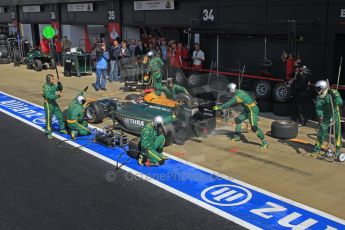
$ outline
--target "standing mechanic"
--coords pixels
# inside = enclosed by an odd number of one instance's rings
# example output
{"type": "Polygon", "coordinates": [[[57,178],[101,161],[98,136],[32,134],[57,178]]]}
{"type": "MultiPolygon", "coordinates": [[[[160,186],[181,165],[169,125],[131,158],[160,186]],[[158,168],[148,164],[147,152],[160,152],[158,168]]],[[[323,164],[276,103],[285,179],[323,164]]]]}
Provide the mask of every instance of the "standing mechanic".
{"type": "Polygon", "coordinates": [[[150,72],[153,85],[153,87],[155,90],[156,95],[159,96],[161,95],[162,85],[162,68],[164,65],[163,61],[158,57],[154,57],[154,53],[153,51],[149,51],[147,54],[148,58],[149,58],[148,71],[150,72]]]}
{"type": "Polygon", "coordinates": [[[50,74],[46,74],[46,83],[42,88],[42,95],[44,99],[44,105],[46,124],[46,128],[45,132],[46,132],[48,138],[51,139],[52,137],[52,118],[53,114],[57,119],[59,124],[61,134],[67,134],[67,131],[65,129],[65,125],[61,111],[56,101],[56,99],[60,98],[62,95],[63,86],[59,79],[57,79],[57,84],[53,84],[55,83],[55,79],[54,75],[50,74]]]}
{"type": "Polygon", "coordinates": [[[303,66],[297,65],[295,69],[295,77],[289,81],[289,84],[291,84],[292,95],[293,105],[293,109],[291,119],[300,124],[298,125],[301,126],[305,126],[308,120],[310,113],[310,111],[308,111],[309,106],[308,105],[309,100],[310,102],[309,93],[309,89],[308,91],[310,81],[311,79],[311,71],[305,66],[303,66]]]}
{"type": "Polygon", "coordinates": [[[223,110],[228,108],[236,104],[241,104],[244,108],[240,115],[235,119],[236,126],[235,131],[235,135],[231,139],[235,141],[240,141],[240,135],[242,127],[242,122],[249,118],[252,131],[256,133],[256,135],[260,138],[262,142],[260,147],[264,148],[268,148],[268,143],[266,140],[262,131],[258,126],[258,119],[259,109],[252,97],[244,91],[236,89],[237,85],[231,82],[228,86],[228,89],[233,96],[230,100],[222,105],[218,106],[214,106],[214,110],[223,110]]]}
{"type": "Polygon", "coordinates": [[[339,156],[342,145],[341,129],[340,114],[339,107],[344,103],[338,91],[329,88],[328,82],[323,80],[319,80],[315,85],[315,89],[318,94],[316,101],[316,113],[319,120],[319,127],[317,135],[317,139],[312,153],[311,154],[312,156],[316,156],[320,154],[321,147],[325,139],[329,132],[330,128],[331,122],[334,122],[335,128],[335,139],[336,155],[339,156]]]}
{"type": "MultiPolygon", "coordinates": [[[[141,135],[141,151],[146,155],[144,156],[148,158],[147,159],[145,163],[148,166],[152,165],[156,166],[164,164],[165,158],[162,153],[163,153],[163,149],[165,141],[165,137],[163,133],[162,134],[162,129],[164,122],[162,117],[160,116],[156,116],[153,120],[153,122],[148,122],[144,127],[142,130],[141,135]]],[[[144,157],[142,154],[139,157],[138,162],[141,166],[144,162],[144,157]]]]}
{"type": "Polygon", "coordinates": [[[163,86],[162,89],[162,90],[168,99],[176,99],[176,96],[180,93],[184,93],[189,94],[189,93],[185,87],[175,84],[174,83],[172,78],[168,78],[166,82],[167,84],[167,86],[163,86]]]}
{"type": "Polygon", "coordinates": [[[85,89],[76,96],[70,104],[67,111],[67,125],[70,130],[71,130],[70,134],[72,139],[77,139],[75,138],[79,135],[85,136],[90,134],[91,132],[88,128],[88,124],[85,120],[84,118],[85,110],[84,106],[86,101],[84,97],[84,95],[88,87],[85,88],[85,89]]]}

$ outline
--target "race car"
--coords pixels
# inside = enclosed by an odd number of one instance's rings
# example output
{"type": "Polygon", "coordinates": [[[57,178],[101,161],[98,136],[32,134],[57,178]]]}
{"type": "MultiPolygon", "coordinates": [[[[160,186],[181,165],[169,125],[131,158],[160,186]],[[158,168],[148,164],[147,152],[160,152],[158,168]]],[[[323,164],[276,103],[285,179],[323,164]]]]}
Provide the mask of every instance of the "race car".
{"type": "MultiPolygon", "coordinates": [[[[104,117],[110,117],[113,121],[113,126],[126,132],[136,135],[141,135],[141,130],[147,122],[151,122],[155,116],[162,116],[164,120],[163,132],[166,137],[166,145],[171,145],[172,143],[183,144],[188,138],[195,137],[207,137],[208,134],[216,128],[216,121],[215,112],[211,109],[215,104],[215,100],[209,100],[209,95],[207,95],[203,98],[200,97],[189,104],[185,103],[175,102],[175,106],[170,106],[141,101],[138,96],[135,101],[132,94],[131,97],[123,101],[113,98],[103,99],[89,103],[86,107],[86,119],[91,123],[101,123],[104,117]]],[[[179,98],[188,98],[188,95],[180,95],[179,98]]]]}

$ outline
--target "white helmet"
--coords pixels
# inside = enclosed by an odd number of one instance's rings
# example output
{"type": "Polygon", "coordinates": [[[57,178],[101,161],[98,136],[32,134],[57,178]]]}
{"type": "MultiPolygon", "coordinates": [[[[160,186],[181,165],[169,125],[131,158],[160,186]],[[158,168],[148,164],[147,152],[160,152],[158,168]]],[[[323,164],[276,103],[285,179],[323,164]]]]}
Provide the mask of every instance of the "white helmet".
{"type": "Polygon", "coordinates": [[[154,116],[153,123],[154,127],[156,127],[160,125],[163,125],[164,123],[163,117],[161,116],[156,116],[155,118],[154,116]]]}
{"type": "Polygon", "coordinates": [[[147,54],[148,57],[153,57],[154,53],[153,51],[149,51],[147,54]]]}
{"type": "Polygon", "coordinates": [[[83,105],[83,103],[84,105],[86,101],[84,97],[80,95],[76,98],[76,100],[78,103],[83,105]]]}
{"type": "Polygon", "coordinates": [[[320,95],[322,94],[329,89],[329,85],[328,85],[327,81],[323,80],[320,80],[316,82],[315,87],[315,91],[320,95]]]}
{"type": "Polygon", "coordinates": [[[227,87],[229,92],[231,93],[235,93],[236,91],[236,87],[238,86],[234,83],[230,83],[227,87]]]}

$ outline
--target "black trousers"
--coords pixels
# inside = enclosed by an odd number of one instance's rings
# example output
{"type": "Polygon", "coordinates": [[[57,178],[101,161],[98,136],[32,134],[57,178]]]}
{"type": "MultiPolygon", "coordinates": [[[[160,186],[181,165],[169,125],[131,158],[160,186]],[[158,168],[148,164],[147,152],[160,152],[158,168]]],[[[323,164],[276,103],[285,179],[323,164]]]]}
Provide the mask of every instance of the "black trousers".
{"type": "Polygon", "coordinates": [[[297,122],[306,123],[309,119],[310,118],[312,113],[311,108],[314,107],[310,104],[313,103],[308,94],[303,93],[301,94],[297,94],[293,96],[292,101],[292,108],[291,119],[297,122]]]}

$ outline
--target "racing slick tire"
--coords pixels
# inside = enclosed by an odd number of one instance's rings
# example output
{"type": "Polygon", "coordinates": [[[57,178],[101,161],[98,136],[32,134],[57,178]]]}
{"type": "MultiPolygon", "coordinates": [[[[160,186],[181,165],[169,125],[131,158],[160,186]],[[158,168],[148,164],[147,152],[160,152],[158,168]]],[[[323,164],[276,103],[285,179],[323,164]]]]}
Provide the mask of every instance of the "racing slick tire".
{"type": "Polygon", "coordinates": [[[103,105],[96,101],[97,102],[92,102],[86,106],[85,112],[86,118],[86,119],[89,123],[96,124],[101,123],[103,122],[104,114],[104,109],[103,105]]]}
{"type": "Polygon", "coordinates": [[[272,95],[274,100],[278,102],[285,102],[289,101],[289,100],[291,96],[291,92],[290,87],[288,87],[284,84],[286,83],[279,83],[274,86],[273,89],[272,95]]]}
{"type": "Polygon", "coordinates": [[[291,110],[291,104],[289,103],[273,103],[273,114],[277,115],[278,116],[290,116],[291,110]]]}
{"type": "Polygon", "coordinates": [[[265,99],[258,99],[257,102],[258,108],[259,106],[259,111],[262,112],[271,112],[273,107],[273,104],[271,100],[265,99]]]}
{"type": "Polygon", "coordinates": [[[254,94],[257,99],[266,99],[270,97],[271,93],[271,85],[268,81],[262,80],[258,80],[260,81],[256,81],[254,85],[254,94]]]}
{"type": "Polygon", "coordinates": [[[174,75],[174,80],[176,84],[181,85],[185,85],[187,81],[187,79],[185,75],[185,74],[182,69],[175,69],[174,73],[173,77],[174,75]]]}
{"type": "Polygon", "coordinates": [[[125,99],[126,100],[133,101],[131,100],[137,101],[139,97],[139,95],[135,94],[130,94],[126,96],[125,99]]]}
{"type": "Polygon", "coordinates": [[[175,101],[180,102],[182,104],[186,105],[187,107],[191,107],[191,106],[193,102],[193,100],[191,96],[185,93],[181,93],[177,95],[175,101]]]}
{"type": "Polygon", "coordinates": [[[37,59],[34,61],[34,70],[37,71],[42,71],[43,67],[42,61],[37,59]]]}
{"type": "Polygon", "coordinates": [[[273,138],[282,139],[289,139],[296,138],[298,134],[298,125],[296,122],[288,120],[276,120],[278,121],[274,121],[271,125],[271,135],[273,138]]]}

